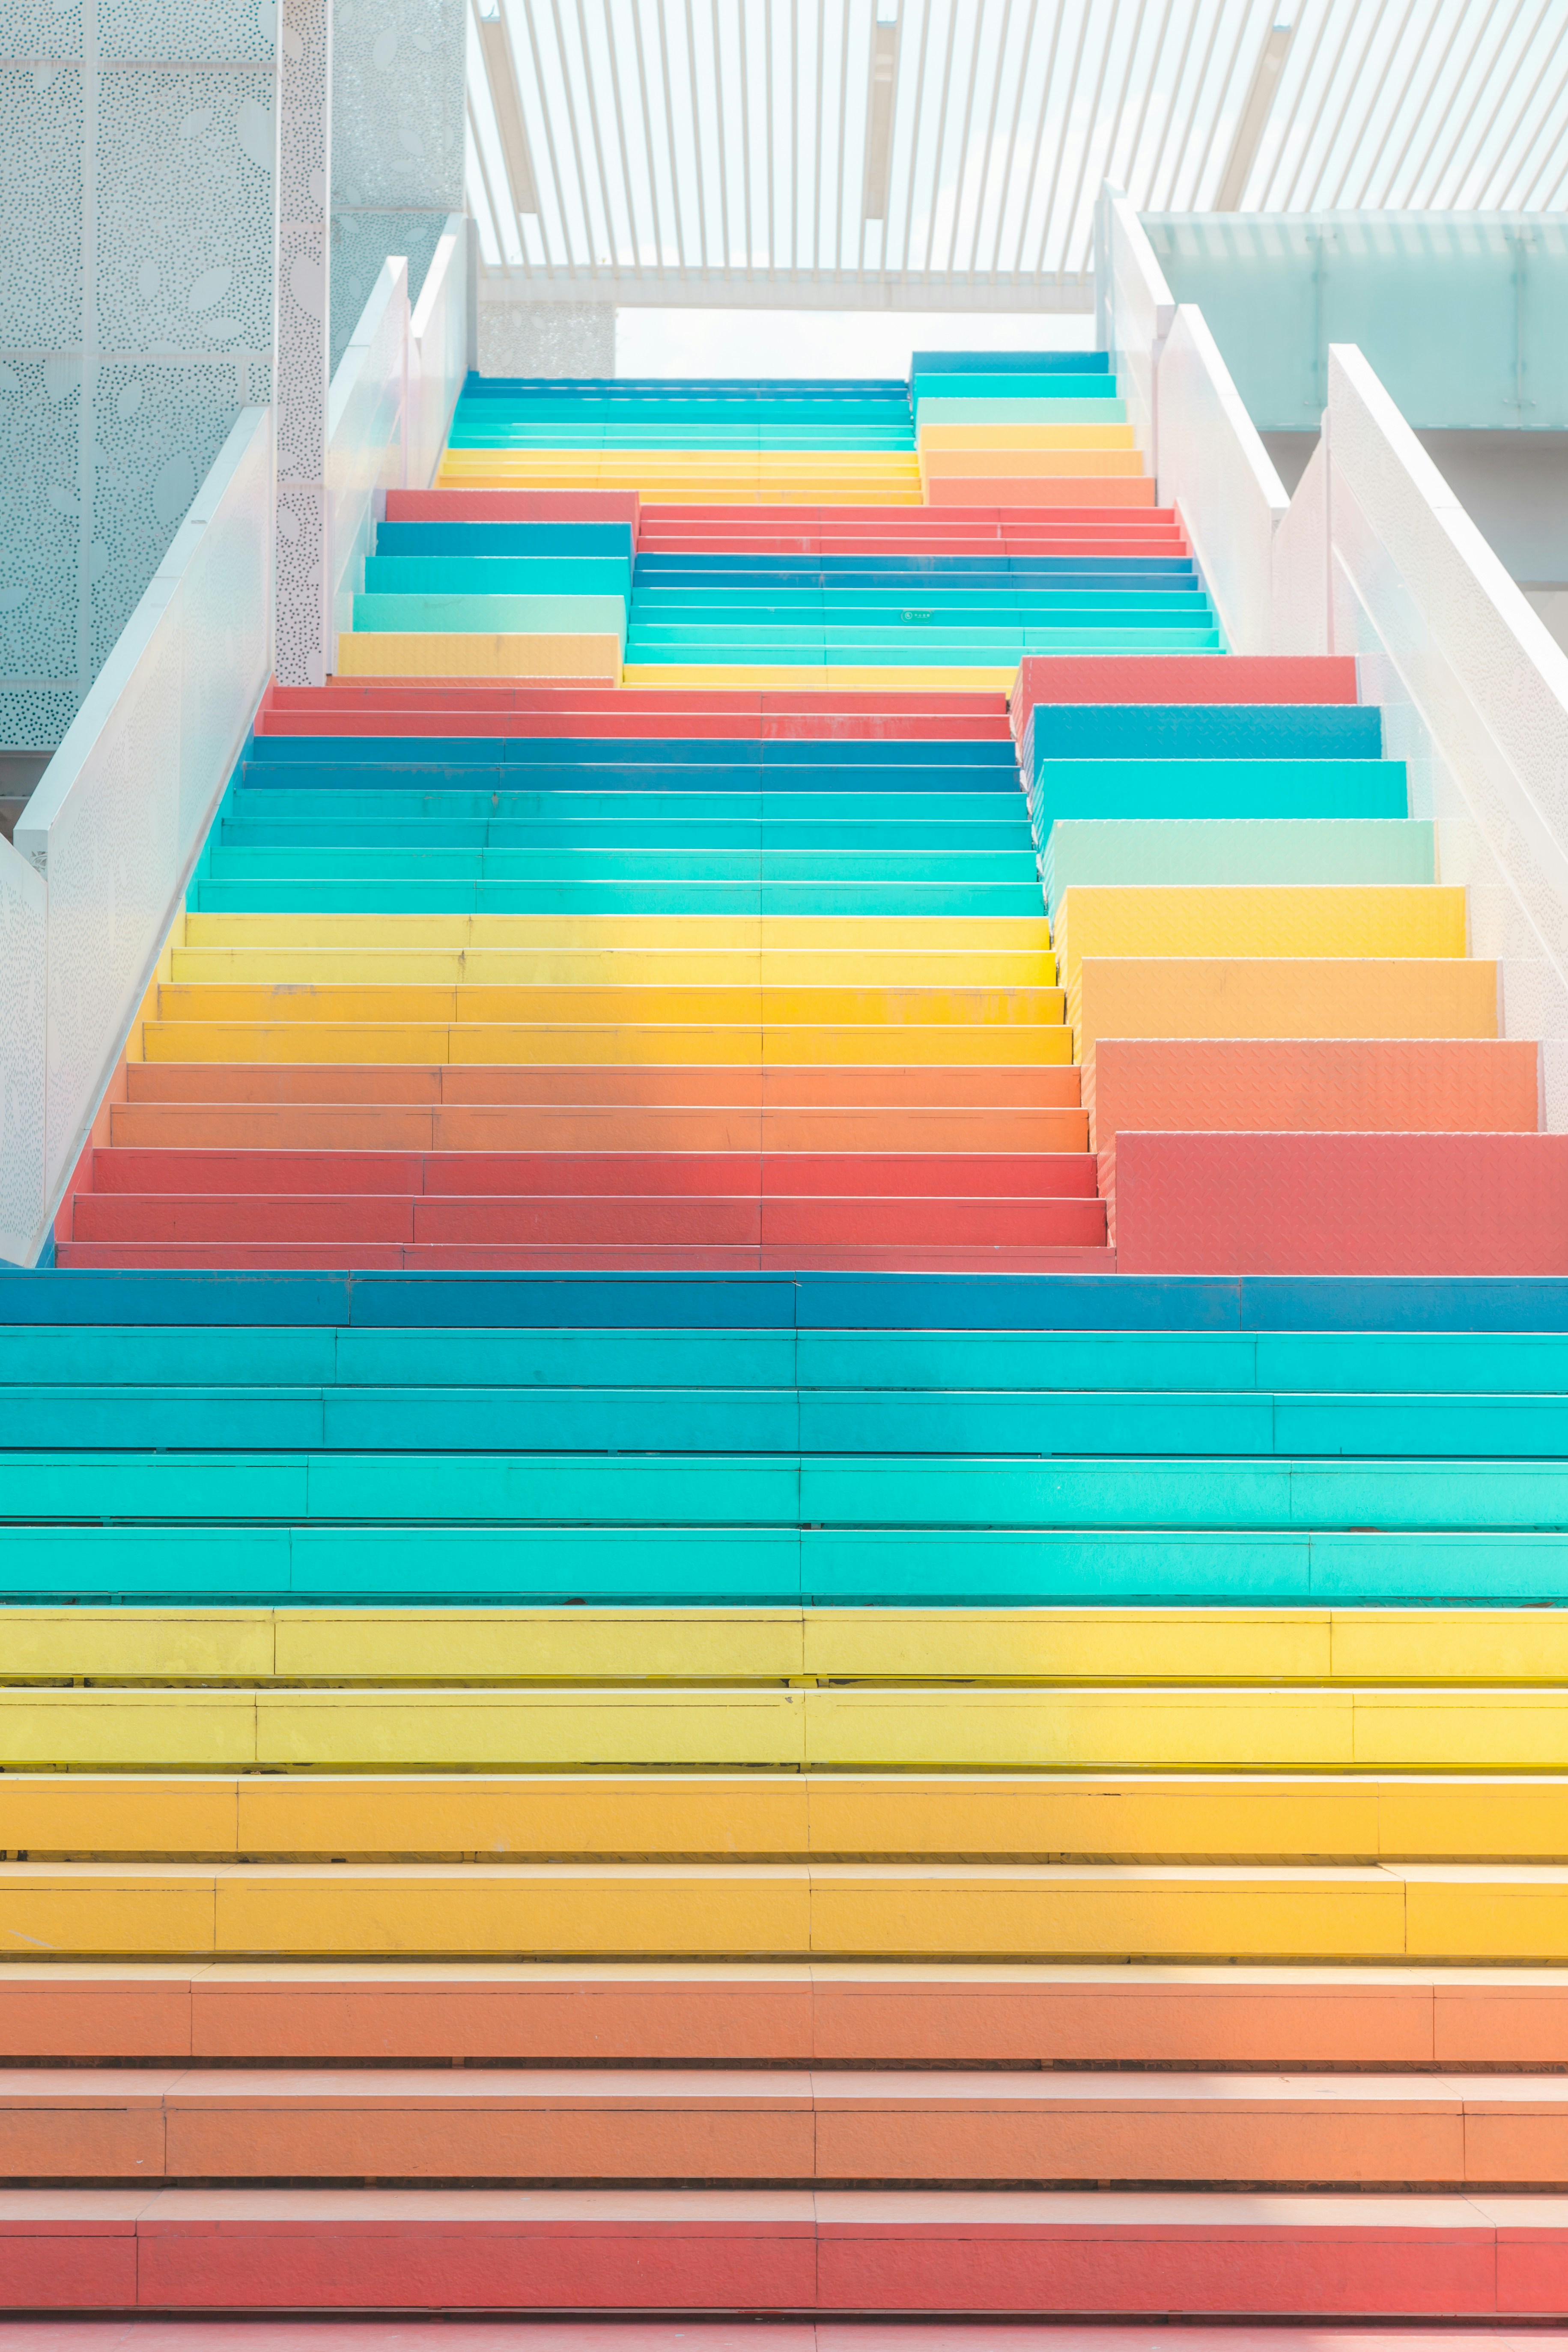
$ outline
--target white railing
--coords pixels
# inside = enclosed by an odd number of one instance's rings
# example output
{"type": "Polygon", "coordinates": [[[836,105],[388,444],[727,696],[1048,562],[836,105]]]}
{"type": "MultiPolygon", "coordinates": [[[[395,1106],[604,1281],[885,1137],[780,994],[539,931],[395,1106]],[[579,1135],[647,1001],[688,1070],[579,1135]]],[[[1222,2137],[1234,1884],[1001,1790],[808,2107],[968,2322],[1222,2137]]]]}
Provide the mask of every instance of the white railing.
{"type": "Polygon", "coordinates": [[[215,809],[233,772],[270,667],[272,598],[272,451],[270,411],[243,410],[167,552],[21,814],[12,849],[0,842],[0,1256],[35,1263],[140,1005],[215,809]]]}
{"type": "Polygon", "coordinates": [[[1097,318],[1138,442],[1155,478],[1160,503],[1178,509],[1230,650],[1247,655],[1268,651],[1272,635],[1273,540],[1289,505],[1284,488],[1198,310],[1175,303],[1152,246],[1125,195],[1107,184],[1097,211],[1097,318]]]}
{"type": "Polygon", "coordinates": [[[449,432],[453,413],[469,365],[475,321],[470,313],[471,277],[468,256],[472,225],[464,215],[449,216],[434,255],[410,322],[406,486],[422,488],[431,485],[449,432]]]}
{"type": "Polygon", "coordinates": [[[327,456],[327,562],[331,593],[327,668],[336,671],[338,633],[352,626],[353,595],[363,583],[364,562],[373,546],[376,524],[384,517],[387,490],[405,487],[409,326],[406,259],[393,257],[384,262],[329,389],[327,456]]]}
{"type": "Polygon", "coordinates": [[[395,257],[385,261],[331,384],[328,415],[328,567],[331,588],[329,668],[335,668],[337,634],[352,625],[353,598],[363,583],[364,564],[392,488],[428,487],[435,474],[469,360],[468,220],[457,214],[448,217],[412,318],[408,306],[406,262],[395,257]]]}
{"type": "Polygon", "coordinates": [[[1272,636],[1273,541],[1289,504],[1286,491],[1242,403],[1199,310],[1179,304],[1160,357],[1157,378],[1158,488],[1160,503],[1177,508],[1231,652],[1265,654],[1272,636]]]}
{"type": "Polygon", "coordinates": [[[1174,316],[1175,303],[1152,246],[1124,193],[1107,184],[1102,189],[1096,213],[1097,333],[1100,348],[1108,351],[1137,441],[1151,471],[1157,471],[1159,455],[1155,387],[1161,353],[1174,316]]]}
{"type": "Polygon", "coordinates": [[[1441,879],[1467,886],[1471,952],[1499,961],[1503,1034],[1541,1040],[1545,1124],[1568,1129],[1568,660],[1460,505],[1357,347],[1331,346],[1325,433],[1277,545],[1275,650],[1355,655],[1364,700],[1383,707],[1385,751],[1408,762],[1411,815],[1435,820],[1441,879]]]}

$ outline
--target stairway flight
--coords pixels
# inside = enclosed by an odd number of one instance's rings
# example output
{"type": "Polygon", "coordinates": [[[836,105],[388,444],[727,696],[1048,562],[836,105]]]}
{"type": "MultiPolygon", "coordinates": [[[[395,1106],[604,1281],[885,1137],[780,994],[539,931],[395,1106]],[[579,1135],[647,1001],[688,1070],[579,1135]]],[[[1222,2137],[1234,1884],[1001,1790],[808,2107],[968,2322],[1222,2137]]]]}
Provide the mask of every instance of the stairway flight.
{"type": "Polygon", "coordinates": [[[593,2313],[650,2352],[650,2315],[941,2322],[1005,2318],[1517,2323],[1568,2315],[1568,1164],[1540,1122],[1536,1045],[1499,1033],[1498,984],[1352,662],[1232,654],[1176,513],[1160,507],[1103,353],[917,354],[908,383],[468,383],[434,488],[392,493],[326,688],[269,688],[60,1222],[52,1269],[0,1278],[0,2308],[313,2315],[593,2313]]]}

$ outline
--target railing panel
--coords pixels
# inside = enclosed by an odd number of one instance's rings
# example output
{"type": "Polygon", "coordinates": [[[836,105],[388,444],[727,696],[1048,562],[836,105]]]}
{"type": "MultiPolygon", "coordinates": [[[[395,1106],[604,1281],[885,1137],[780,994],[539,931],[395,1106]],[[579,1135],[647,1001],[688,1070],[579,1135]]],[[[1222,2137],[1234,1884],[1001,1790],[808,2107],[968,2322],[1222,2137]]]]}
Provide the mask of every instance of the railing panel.
{"type": "Polygon", "coordinates": [[[432,484],[468,370],[468,242],[472,226],[463,215],[449,216],[433,258],[410,324],[406,480],[409,488],[427,488],[432,484]]]}
{"type": "Polygon", "coordinates": [[[1384,705],[1386,750],[1411,761],[1411,814],[1436,819],[1442,879],[1468,885],[1471,951],[1500,960],[1504,1032],[1542,1039],[1548,1125],[1568,1129],[1568,660],[1458,501],[1363,355],[1352,345],[1330,349],[1329,443],[1332,649],[1360,656],[1365,698],[1384,705]]]}
{"type": "Polygon", "coordinates": [[[1157,394],[1160,503],[1178,507],[1231,651],[1246,654],[1268,653],[1272,636],[1273,540],[1289,504],[1285,489],[1237,394],[1200,311],[1185,304],[1178,307],[1158,365],[1157,394]]]}
{"type": "Polygon", "coordinates": [[[42,1222],[45,1198],[47,938],[45,882],[27,860],[0,837],[0,1257],[16,1261],[29,1257],[32,1238],[42,1222]]]}
{"type": "MultiPolygon", "coordinates": [[[[245,738],[270,663],[271,427],[268,410],[242,411],[193,508],[37,787],[16,829],[16,847],[40,879],[46,935],[46,1010],[42,1188],[24,1257],[41,1243],[59,1189],[74,1165],[152,972],[187,876],[245,738]]],[[[25,1196],[33,1179],[10,1166],[11,1139],[0,1141],[0,1197],[25,1196]]]]}
{"type": "Polygon", "coordinates": [[[1327,441],[1321,435],[1274,537],[1272,581],[1273,650],[1281,654],[1321,655],[1329,653],[1329,597],[1330,566],[1328,495],[1330,467],[1327,441]]]}
{"type": "Polygon", "coordinates": [[[1099,331],[1104,338],[1136,440],[1151,472],[1158,472],[1158,423],[1155,387],[1161,352],[1174,316],[1174,301],[1148,238],[1125,194],[1107,184],[1100,196],[1096,252],[1104,276],[1104,300],[1099,331]]]}
{"type": "Polygon", "coordinates": [[[409,360],[409,320],[405,258],[386,259],[331,383],[328,416],[328,556],[331,593],[329,667],[335,670],[337,634],[352,625],[353,598],[363,580],[364,561],[373,547],[375,524],[384,516],[386,490],[405,486],[409,360]]]}

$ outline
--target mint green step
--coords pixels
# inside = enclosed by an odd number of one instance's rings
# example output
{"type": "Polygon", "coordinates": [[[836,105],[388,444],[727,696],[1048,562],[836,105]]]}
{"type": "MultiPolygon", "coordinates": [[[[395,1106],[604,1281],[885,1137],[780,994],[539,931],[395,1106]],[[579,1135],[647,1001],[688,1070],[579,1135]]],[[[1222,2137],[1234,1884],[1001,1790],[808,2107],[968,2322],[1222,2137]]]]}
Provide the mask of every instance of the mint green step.
{"type": "Polygon", "coordinates": [[[1102,425],[1126,422],[1126,403],[1122,397],[1005,398],[935,397],[922,394],[919,402],[919,420],[921,425],[1102,425]]]}
{"type": "Polygon", "coordinates": [[[1045,845],[1040,870],[1049,909],[1070,886],[1216,885],[1430,885],[1436,876],[1434,827],[1429,822],[1404,819],[1098,820],[1067,817],[1055,822],[1045,845]]]}
{"type": "Polygon", "coordinates": [[[385,594],[359,593],[353,597],[353,627],[369,633],[421,633],[615,635],[624,648],[626,627],[626,606],[619,596],[578,596],[385,594]]]}

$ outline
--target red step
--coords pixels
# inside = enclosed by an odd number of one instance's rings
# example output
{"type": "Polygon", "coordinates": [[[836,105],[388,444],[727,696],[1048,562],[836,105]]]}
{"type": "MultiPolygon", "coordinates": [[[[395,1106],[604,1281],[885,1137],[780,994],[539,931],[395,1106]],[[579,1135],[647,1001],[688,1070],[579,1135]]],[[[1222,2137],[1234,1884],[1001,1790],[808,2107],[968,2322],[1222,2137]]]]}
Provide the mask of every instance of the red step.
{"type": "Polygon", "coordinates": [[[225,1195],[509,1196],[568,1192],[587,1195],[763,1196],[798,1199],[863,1194],[874,1199],[1093,1199],[1096,1192],[1096,1162],[1090,1154],[901,1154],[571,1151],[554,1152],[157,1150],[119,1147],[92,1153],[89,1189],[94,1195],[225,1195]]]}
{"type": "Polygon", "coordinates": [[[1117,1139],[1117,1247],[1121,1271],[1142,1274],[1534,1276],[1568,1275],[1568,1135],[1503,1133],[1161,1133],[1121,1130],[1117,1139]]]}
{"type": "Polygon", "coordinates": [[[1011,727],[1020,744],[1036,703],[1139,704],[1355,704],[1358,699],[1355,661],[1350,656],[1246,656],[1232,655],[1026,656],[1011,699],[1011,727]]]}
{"type": "Polygon", "coordinates": [[[0,2304],[10,2312],[614,2312],[1032,2315],[1036,2316],[1559,2320],[1568,2310],[1568,2200],[1562,2198],[810,2190],[9,2190],[0,2191],[0,2304]]]}

